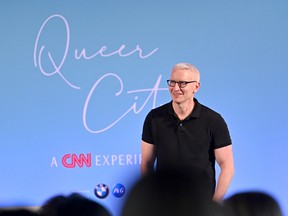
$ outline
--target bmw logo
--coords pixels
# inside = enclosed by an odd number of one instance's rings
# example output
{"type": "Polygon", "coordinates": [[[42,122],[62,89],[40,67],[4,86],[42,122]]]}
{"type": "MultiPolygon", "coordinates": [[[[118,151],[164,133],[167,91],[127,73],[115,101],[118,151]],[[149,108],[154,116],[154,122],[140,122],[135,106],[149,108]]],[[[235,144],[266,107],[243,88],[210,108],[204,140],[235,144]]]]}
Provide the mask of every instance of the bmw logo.
{"type": "Polygon", "coordinates": [[[113,188],[113,194],[114,196],[119,198],[122,197],[125,193],[125,187],[121,184],[120,183],[116,184],[113,188]]]}
{"type": "Polygon", "coordinates": [[[101,199],[102,199],[106,198],[109,194],[109,187],[106,185],[102,183],[100,184],[99,184],[95,187],[94,192],[95,196],[101,199]]]}

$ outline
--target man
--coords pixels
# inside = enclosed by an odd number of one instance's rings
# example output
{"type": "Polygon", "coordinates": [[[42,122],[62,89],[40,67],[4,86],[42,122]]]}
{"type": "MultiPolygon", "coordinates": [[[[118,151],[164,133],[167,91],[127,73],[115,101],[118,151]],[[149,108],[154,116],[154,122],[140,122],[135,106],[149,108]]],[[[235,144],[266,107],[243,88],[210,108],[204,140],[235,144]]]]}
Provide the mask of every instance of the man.
{"type": "Polygon", "coordinates": [[[196,67],[187,63],[179,63],[173,67],[170,80],[167,80],[172,101],[157,108],[150,111],[146,117],[143,128],[141,148],[142,152],[141,170],[141,174],[144,175],[154,172],[154,162],[156,161],[156,171],[161,170],[178,167],[193,166],[203,169],[208,174],[209,178],[211,193],[211,197],[217,201],[222,199],[227,191],[230,183],[234,174],[234,165],[232,149],[232,144],[227,126],[221,115],[198,102],[194,95],[200,89],[200,74],[196,67]],[[221,169],[216,187],[215,171],[215,160],[221,169]]]}

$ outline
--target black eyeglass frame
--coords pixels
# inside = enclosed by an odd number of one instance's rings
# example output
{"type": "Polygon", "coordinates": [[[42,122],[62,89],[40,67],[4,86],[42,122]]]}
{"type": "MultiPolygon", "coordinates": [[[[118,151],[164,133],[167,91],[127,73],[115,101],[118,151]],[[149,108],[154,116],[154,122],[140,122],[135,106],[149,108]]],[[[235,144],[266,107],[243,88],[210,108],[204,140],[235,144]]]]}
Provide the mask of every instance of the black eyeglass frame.
{"type": "Polygon", "coordinates": [[[186,87],[187,84],[197,82],[196,80],[192,81],[179,81],[171,80],[167,80],[167,83],[169,87],[175,87],[176,83],[178,84],[179,88],[183,88],[186,87]],[[175,84],[172,84],[173,83],[175,84]]]}

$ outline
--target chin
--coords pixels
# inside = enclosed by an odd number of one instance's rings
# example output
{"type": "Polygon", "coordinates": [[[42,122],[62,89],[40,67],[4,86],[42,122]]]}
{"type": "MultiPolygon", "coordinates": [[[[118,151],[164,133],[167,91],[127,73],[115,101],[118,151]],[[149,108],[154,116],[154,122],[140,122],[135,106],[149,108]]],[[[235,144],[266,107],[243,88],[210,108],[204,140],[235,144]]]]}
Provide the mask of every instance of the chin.
{"type": "Polygon", "coordinates": [[[179,104],[180,104],[184,101],[178,98],[173,98],[173,102],[179,104]]]}

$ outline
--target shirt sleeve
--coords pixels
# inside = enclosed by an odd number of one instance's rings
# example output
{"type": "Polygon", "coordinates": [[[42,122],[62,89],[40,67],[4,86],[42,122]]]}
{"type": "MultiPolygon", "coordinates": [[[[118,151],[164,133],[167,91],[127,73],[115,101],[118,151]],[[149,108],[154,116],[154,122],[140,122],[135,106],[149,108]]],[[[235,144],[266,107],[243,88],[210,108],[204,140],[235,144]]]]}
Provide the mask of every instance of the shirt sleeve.
{"type": "Polygon", "coordinates": [[[144,122],[142,132],[142,141],[152,144],[154,144],[152,133],[152,112],[150,111],[147,115],[144,122]]]}
{"type": "Polygon", "coordinates": [[[231,139],[229,130],[227,125],[225,121],[221,115],[219,115],[215,122],[215,123],[213,126],[213,133],[214,149],[215,149],[227,146],[232,144],[232,140],[231,139]]]}

